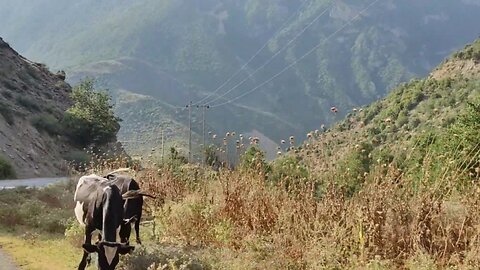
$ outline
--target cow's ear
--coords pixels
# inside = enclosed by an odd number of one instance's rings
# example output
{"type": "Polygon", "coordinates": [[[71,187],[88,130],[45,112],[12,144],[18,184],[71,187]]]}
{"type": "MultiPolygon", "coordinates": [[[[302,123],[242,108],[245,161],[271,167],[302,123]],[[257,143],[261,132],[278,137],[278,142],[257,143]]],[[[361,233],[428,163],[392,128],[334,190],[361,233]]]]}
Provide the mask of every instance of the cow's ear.
{"type": "Polygon", "coordinates": [[[105,178],[109,180],[113,180],[117,177],[113,174],[110,174],[105,177],[105,178]]]}
{"type": "Polygon", "coordinates": [[[98,247],[96,245],[88,244],[83,244],[82,246],[84,250],[88,253],[93,253],[98,252],[98,247]]]}
{"type": "Polygon", "coordinates": [[[134,251],[135,247],[133,246],[125,245],[121,245],[118,249],[118,253],[122,255],[124,255],[128,253],[132,253],[134,251]]]}

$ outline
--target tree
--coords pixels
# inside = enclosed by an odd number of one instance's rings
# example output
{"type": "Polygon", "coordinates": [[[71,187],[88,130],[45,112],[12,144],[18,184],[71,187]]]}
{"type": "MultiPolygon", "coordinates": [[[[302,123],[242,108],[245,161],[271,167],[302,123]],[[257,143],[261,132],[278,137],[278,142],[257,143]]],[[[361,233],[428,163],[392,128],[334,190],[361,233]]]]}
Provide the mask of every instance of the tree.
{"type": "Polygon", "coordinates": [[[119,123],[121,119],[115,116],[113,110],[111,103],[111,98],[105,90],[101,91],[96,91],[94,87],[94,81],[90,79],[86,79],[78,85],[74,87],[70,96],[75,104],[64,113],[63,126],[65,129],[65,134],[75,143],[81,146],[85,146],[93,144],[98,146],[115,140],[118,131],[120,127],[119,123]]]}

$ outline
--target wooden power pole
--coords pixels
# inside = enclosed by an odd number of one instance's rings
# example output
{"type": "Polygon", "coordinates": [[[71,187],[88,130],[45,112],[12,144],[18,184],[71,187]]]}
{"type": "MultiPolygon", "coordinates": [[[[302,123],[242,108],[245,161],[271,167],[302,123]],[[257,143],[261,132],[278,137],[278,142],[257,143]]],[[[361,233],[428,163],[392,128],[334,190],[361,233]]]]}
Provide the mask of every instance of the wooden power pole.
{"type": "Polygon", "coordinates": [[[187,106],[186,106],[189,110],[189,133],[188,154],[188,161],[191,162],[192,160],[192,150],[191,152],[192,144],[192,122],[191,118],[192,106],[192,102],[191,100],[187,106]]]}
{"type": "Polygon", "coordinates": [[[208,105],[197,105],[197,108],[202,108],[202,162],[205,167],[206,163],[206,148],[207,150],[206,141],[206,110],[210,108],[210,106],[208,105]]]}

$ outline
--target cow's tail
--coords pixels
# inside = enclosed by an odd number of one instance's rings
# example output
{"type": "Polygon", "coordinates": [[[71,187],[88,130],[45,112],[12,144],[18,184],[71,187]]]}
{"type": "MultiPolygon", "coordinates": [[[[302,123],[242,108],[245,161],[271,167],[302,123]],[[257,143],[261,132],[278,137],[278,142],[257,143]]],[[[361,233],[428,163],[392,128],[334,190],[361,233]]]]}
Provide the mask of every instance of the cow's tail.
{"type": "Polygon", "coordinates": [[[140,190],[132,190],[128,191],[122,195],[122,199],[126,200],[130,199],[134,199],[140,197],[149,197],[155,199],[156,197],[149,194],[144,193],[140,190]]]}

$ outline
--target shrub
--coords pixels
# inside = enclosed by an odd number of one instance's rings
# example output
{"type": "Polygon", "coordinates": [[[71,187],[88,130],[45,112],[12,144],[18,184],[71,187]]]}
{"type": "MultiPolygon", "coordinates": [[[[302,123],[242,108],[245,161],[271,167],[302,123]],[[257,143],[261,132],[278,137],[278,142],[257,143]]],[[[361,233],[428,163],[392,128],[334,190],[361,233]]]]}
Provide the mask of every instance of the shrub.
{"type": "Polygon", "coordinates": [[[39,131],[44,131],[51,135],[57,135],[61,133],[61,126],[57,118],[50,114],[39,114],[41,115],[36,115],[32,117],[31,122],[34,127],[39,131]]]}
{"type": "Polygon", "coordinates": [[[65,222],[66,226],[65,231],[65,237],[68,242],[74,247],[81,247],[84,242],[84,229],[75,218],[70,218],[65,222]]]}
{"type": "Polygon", "coordinates": [[[289,189],[296,183],[301,182],[305,182],[309,175],[307,168],[301,163],[301,159],[299,157],[288,155],[274,161],[272,165],[272,169],[269,175],[268,179],[276,183],[283,181],[286,188],[289,189]]]}
{"type": "Polygon", "coordinates": [[[4,96],[4,97],[8,99],[12,99],[13,97],[13,96],[12,92],[8,91],[9,90],[5,90],[0,93],[4,96]]]}
{"type": "Polygon", "coordinates": [[[12,166],[7,160],[0,156],[0,179],[16,178],[15,177],[15,172],[12,166]]]}
{"type": "Polygon", "coordinates": [[[110,104],[111,100],[110,96],[105,91],[99,92],[95,91],[93,80],[85,80],[73,89],[71,95],[74,105],[65,112],[63,122],[66,133],[72,141],[80,146],[86,146],[93,143],[99,146],[114,140],[120,127],[119,123],[120,119],[114,115],[112,107],[110,104]]]}
{"type": "Polygon", "coordinates": [[[22,106],[32,112],[35,112],[40,111],[40,107],[37,103],[37,102],[30,98],[22,95],[17,95],[16,100],[17,104],[22,106]]]}
{"type": "Polygon", "coordinates": [[[195,270],[210,269],[203,266],[201,263],[187,255],[186,256],[182,250],[174,250],[170,249],[167,251],[159,247],[148,247],[142,246],[136,248],[134,253],[129,255],[123,256],[122,260],[118,266],[119,269],[138,270],[172,270],[176,269],[195,270]]]}
{"type": "Polygon", "coordinates": [[[9,106],[1,102],[0,103],[0,115],[2,115],[5,120],[9,125],[13,125],[14,123],[14,117],[12,112],[9,106]]]}
{"type": "Polygon", "coordinates": [[[454,155],[456,159],[457,168],[465,172],[470,172],[473,176],[477,176],[479,174],[475,170],[480,167],[480,124],[480,99],[475,103],[468,103],[467,109],[460,117],[459,121],[452,126],[449,130],[449,137],[447,141],[448,148],[450,155],[454,155]]]}
{"type": "Polygon", "coordinates": [[[43,232],[52,233],[64,233],[67,219],[72,215],[70,203],[72,194],[65,191],[64,187],[53,186],[41,189],[28,189],[24,187],[8,190],[0,190],[0,223],[12,229],[16,229],[20,225],[43,232]]]}
{"type": "Polygon", "coordinates": [[[246,170],[251,170],[263,173],[263,175],[266,175],[271,169],[269,165],[268,165],[266,161],[265,154],[261,149],[255,146],[253,146],[249,148],[248,149],[241,158],[240,167],[241,169],[246,170]]]}
{"type": "Polygon", "coordinates": [[[65,154],[63,157],[66,161],[70,162],[72,166],[74,166],[77,170],[80,166],[84,166],[90,162],[90,156],[86,153],[84,151],[78,150],[74,150],[65,154]]]}

